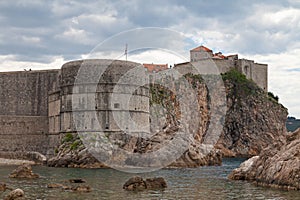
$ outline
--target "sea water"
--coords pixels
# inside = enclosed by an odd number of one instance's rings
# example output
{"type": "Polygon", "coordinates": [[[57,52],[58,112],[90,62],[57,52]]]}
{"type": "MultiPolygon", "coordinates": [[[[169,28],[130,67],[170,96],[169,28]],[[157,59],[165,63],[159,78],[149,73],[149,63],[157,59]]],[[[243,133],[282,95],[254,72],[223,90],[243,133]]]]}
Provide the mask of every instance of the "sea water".
{"type": "MultiPolygon", "coordinates": [[[[27,199],[47,199],[51,200],[70,199],[86,200],[91,199],[106,199],[110,200],[119,199],[123,200],[140,199],[190,199],[201,200],[212,199],[216,200],[231,199],[268,199],[281,200],[288,199],[293,200],[300,199],[300,191],[286,191],[263,187],[259,187],[245,181],[232,181],[227,179],[228,174],[241,163],[244,159],[238,159],[223,159],[223,166],[212,166],[195,168],[175,169],[163,169],[154,172],[142,174],[133,174],[122,172],[112,169],[85,169],[63,168],[51,168],[43,166],[34,166],[33,171],[41,176],[41,178],[32,180],[24,179],[14,179],[8,178],[9,173],[17,167],[13,166],[0,166],[0,181],[5,183],[12,188],[21,188],[25,193],[27,199]],[[139,175],[144,178],[161,176],[166,180],[168,187],[163,190],[148,190],[136,192],[122,190],[123,185],[131,176],[139,175]],[[60,183],[68,186],[67,180],[75,178],[81,178],[86,180],[88,185],[93,189],[88,193],[82,193],[69,191],[65,191],[61,189],[53,189],[47,188],[47,184],[52,183],[60,183]]],[[[0,193],[1,200],[7,192],[3,193],[0,193]]]]}

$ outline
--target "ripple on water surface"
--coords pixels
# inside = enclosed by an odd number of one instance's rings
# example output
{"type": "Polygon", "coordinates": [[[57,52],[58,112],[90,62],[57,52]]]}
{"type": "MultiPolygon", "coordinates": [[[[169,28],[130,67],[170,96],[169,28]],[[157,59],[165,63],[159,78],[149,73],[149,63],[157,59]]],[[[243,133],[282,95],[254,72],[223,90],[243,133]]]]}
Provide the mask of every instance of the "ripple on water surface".
{"type": "MultiPolygon", "coordinates": [[[[226,178],[228,174],[242,162],[242,159],[224,159],[223,166],[204,167],[193,169],[165,169],[150,173],[140,175],[146,177],[163,176],[167,182],[168,186],[165,190],[134,192],[123,191],[122,186],[126,180],[135,175],[118,171],[111,169],[87,169],[49,168],[41,166],[37,166],[33,167],[34,172],[40,174],[41,178],[32,180],[20,179],[9,179],[8,174],[16,167],[8,166],[0,166],[0,182],[4,182],[11,187],[24,189],[27,199],[76,199],[80,200],[93,199],[147,199],[219,199],[258,199],[291,200],[300,199],[300,193],[296,191],[284,191],[261,187],[257,187],[247,182],[239,181],[231,181],[226,178]],[[93,190],[89,193],[79,193],[67,191],[63,191],[60,189],[50,189],[46,187],[48,183],[61,183],[72,178],[82,178],[87,180],[87,184],[91,186],[93,190]]],[[[3,198],[4,193],[0,194],[0,198],[3,198]]]]}

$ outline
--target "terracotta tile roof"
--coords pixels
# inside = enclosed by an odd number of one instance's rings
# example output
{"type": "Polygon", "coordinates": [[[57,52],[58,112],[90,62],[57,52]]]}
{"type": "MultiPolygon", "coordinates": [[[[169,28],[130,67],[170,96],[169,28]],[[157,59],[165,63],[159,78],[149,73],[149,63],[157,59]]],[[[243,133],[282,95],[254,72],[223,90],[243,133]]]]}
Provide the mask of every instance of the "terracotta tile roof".
{"type": "Polygon", "coordinates": [[[200,50],[208,52],[212,52],[212,50],[202,45],[200,46],[195,48],[189,51],[202,51],[200,50]]]}
{"type": "Polygon", "coordinates": [[[168,69],[168,64],[155,64],[151,63],[153,64],[148,64],[144,63],[143,66],[148,69],[149,72],[156,72],[168,69]]]}
{"type": "Polygon", "coordinates": [[[228,58],[221,53],[217,53],[215,54],[214,54],[213,58],[217,58],[222,59],[228,58]]]}

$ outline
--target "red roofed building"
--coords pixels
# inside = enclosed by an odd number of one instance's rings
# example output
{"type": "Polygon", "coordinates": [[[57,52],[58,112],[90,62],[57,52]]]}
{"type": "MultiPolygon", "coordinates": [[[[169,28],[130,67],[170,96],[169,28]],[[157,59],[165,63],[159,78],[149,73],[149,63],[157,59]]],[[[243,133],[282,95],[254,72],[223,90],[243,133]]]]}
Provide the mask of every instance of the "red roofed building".
{"type": "Polygon", "coordinates": [[[153,64],[148,64],[144,63],[143,66],[150,72],[156,72],[168,69],[168,64],[155,64],[151,63],[153,64]]]}
{"type": "Polygon", "coordinates": [[[190,51],[190,58],[192,62],[194,62],[202,59],[211,58],[213,57],[213,51],[210,49],[202,45],[200,46],[195,48],[191,50],[190,51]]]}
{"type": "Polygon", "coordinates": [[[189,51],[196,52],[202,51],[207,52],[214,52],[212,50],[202,45],[200,46],[199,46],[189,51]]]}
{"type": "Polygon", "coordinates": [[[203,61],[210,59],[212,60],[214,64],[218,69],[220,73],[225,73],[232,69],[236,69],[243,74],[250,80],[252,80],[265,91],[268,92],[268,65],[266,64],[256,63],[252,60],[243,59],[239,59],[238,54],[225,56],[221,52],[215,53],[210,49],[202,45],[190,50],[190,62],[176,64],[174,67],[185,72],[194,73],[193,61],[199,64],[203,61]]]}
{"type": "Polygon", "coordinates": [[[221,52],[220,52],[213,54],[213,57],[211,58],[220,59],[227,59],[226,55],[225,57],[221,52]]]}
{"type": "Polygon", "coordinates": [[[223,55],[221,52],[215,53],[210,49],[202,45],[200,46],[195,48],[191,50],[190,51],[190,58],[191,62],[195,62],[204,59],[212,58],[213,59],[228,59],[228,57],[223,55]]]}

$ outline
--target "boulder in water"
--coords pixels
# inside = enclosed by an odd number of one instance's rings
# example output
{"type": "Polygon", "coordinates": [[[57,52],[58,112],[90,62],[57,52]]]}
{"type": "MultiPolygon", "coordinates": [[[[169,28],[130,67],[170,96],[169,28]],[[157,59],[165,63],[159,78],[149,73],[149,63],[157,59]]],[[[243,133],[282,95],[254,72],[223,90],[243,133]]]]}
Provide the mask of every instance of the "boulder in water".
{"type": "Polygon", "coordinates": [[[149,178],[145,180],[143,180],[143,178],[139,176],[135,176],[126,181],[124,185],[123,184],[123,189],[130,191],[136,191],[148,189],[162,189],[167,187],[167,185],[165,181],[162,177],[149,178]]]}
{"type": "Polygon", "coordinates": [[[86,185],[78,185],[80,186],[75,186],[71,188],[73,190],[71,191],[78,192],[91,192],[91,190],[90,186],[86,185]]]}
{"type": "Polygon", "coordinates": [[[145,180],[147,190],[148,189],[159,189],[166,188],[167,186],[166,182],[162,177],[159,177],[155,178],[149,178],[145,180]]]}
{"type": "Polygon", "coordinates": [[[123,186],[123,189],[130,191],[142,190],[146,189],[146,185],[142,177],[138,176],[135,176],[131,178],[127,181],[125,183],[123,186]]]}
{"type": "Polygon", "coordinates": [[[5,183],[0,183],[0,192],[2,192],[6,191],[7,187],[5,183]]]}
{"type": "Polygon", "coordinates": [[[253,181],[259,185],[285,189],[290,190],[300,190],[300,129],[291,134],[287,135],[284,145],[276,144],[265,149],[258,157],[254,157],[248,160],[241,164],[240,168],[234,170],[229,176],[230,179],[239,180],[246,180],[253,181]]]}
{"type": "Polygon", "coordinates": [[[56,188],[63,188],[64,186],[65,185],[55,183],[51,183],[47,185],[47,188],[55,189],[56,188]]]}
{"type": "Polygon", "coordinates": [[[14,189],[16,190],[11,191],[9,194],[4,197],[4,200],[25,200],[25,195],[23,190],[19,189],[14,189]]]}
{"type": "MultiPolygon", "coordinates": [[[[71,190],[75,192],[90,192],[92,191],[91,187],[87,185],[83,185],[79,184],[80,185],[75,184],[69,185],[65,185],[57,183],[51,183],[47,185],[47,188],[53,189],[57,189],[60,188],[64,190],[71,190]]],[[[85,183],[83,179],[79,179],[83,181],[79,182],[73,182],[69,181],[72,183],[85,183]]],[[[78,180],[77,178],[76,180],[78,180]]]]}
{"type": "Polygon", "coordinates": [[[72,183],[86,183],[86,180],[80,178],[76,178],[74,179],[69,179],[69,182],[72,183]]]}
{"type": "Polygon", "coordinates": [[[243,162],[239,167],[239,168],[234,169],[229,175],[228,178],[234,180],[247,180],[251,178],[248,175],[249,172],[253,165],[259,158],[259,156],[253,156],[253,157],[243,162]]]}
{"type": "Polygon", "coordinates": [[[11,178],[39,178],[39,175],[38,174],[34,174],[32,171],[32,170],[31,166],[27,164],[24,164],[20,166],[12,172],[9,176],[11,178]]]}

